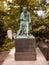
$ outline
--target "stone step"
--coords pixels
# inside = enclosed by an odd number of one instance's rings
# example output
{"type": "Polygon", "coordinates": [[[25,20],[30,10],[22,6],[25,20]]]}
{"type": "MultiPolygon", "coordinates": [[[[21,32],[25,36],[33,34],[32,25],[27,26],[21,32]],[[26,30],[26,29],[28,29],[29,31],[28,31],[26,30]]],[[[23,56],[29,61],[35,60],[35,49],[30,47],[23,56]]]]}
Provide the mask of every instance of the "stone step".
{"type": "Polygon", "coordinates": [[[16,53],[15,54],[15,60],[17,61],[21,61],[19,60],[23,61],[27,61],[36,60],[36,53],[34,52],[18,52],[16,53]]]}
{"type": "Polygon", "coordinates": [[[24,48],[26,49],[20,48],[22,49],[16,49],[16,52],[35,52],[35,49],[33,48],[29,49],[31,48],[28,49],[24,48]]]}

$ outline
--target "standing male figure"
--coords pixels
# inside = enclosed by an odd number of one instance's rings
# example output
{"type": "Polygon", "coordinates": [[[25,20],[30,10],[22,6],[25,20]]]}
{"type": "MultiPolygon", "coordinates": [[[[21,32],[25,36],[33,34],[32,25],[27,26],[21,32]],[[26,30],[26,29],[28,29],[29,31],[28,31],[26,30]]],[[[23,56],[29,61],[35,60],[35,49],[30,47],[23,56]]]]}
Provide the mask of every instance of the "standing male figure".
{"type": "Polygon", "coordinates": [[[23,10],[22,14],[21,12],[20,21],[21,21],[20,24],[20,28],[17,33],[17,37],[20,33],[20,35],[27,35],[28,38],[29,32],[29,25],[31,22],[30,14],[27,10],[27,7],[24,7],[23,10]]]}

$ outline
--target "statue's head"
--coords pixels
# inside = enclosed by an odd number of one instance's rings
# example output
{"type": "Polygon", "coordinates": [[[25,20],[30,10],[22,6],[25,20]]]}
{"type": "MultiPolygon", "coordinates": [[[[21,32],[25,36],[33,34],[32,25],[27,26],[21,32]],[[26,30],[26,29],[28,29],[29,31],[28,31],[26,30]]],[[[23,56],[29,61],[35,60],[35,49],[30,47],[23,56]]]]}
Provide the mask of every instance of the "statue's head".
{"type": "Polygon", "coordinates": [[[27,12],[27,7],[23,7],[23,12],[27,12]]]}

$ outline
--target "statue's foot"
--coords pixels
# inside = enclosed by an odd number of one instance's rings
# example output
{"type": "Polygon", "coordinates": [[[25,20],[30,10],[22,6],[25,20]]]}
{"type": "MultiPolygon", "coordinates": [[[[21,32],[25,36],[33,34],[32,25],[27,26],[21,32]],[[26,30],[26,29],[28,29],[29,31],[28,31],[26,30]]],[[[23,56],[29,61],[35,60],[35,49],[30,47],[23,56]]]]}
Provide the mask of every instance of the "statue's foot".
{"type": "Polygon", "coordinates": [[[29,35],[27,34],[28,39],[29,37],[29,35]]]}

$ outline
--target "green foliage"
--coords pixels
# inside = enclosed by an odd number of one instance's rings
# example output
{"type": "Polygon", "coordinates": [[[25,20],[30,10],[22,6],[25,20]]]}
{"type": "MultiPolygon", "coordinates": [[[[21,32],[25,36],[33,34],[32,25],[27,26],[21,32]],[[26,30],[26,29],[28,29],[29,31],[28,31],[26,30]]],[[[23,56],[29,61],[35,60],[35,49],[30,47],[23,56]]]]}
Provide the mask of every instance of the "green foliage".
{"type": "Polygon", "coordinates": [[[10,40],[7,38],[6,39],[6,40],[4,44],[3,44],[1,48],[0,46],[0,52],[3,51],[10,51],[10,49],[11,49],[15,46],[15,42],[10,40]]]}
{"type": "Polygon", "coordinates": [[[38,19],[40,18],[36,19],[36,20],[32,22],[32,33],[37,37],[42,37],[40,38],[46,37],[44,38],[49,38],[49,32],[48,34],[49,30],[49,19],[48,18],[42,19],[38,19]]]}
{"type": "Polygon", "coordinates": [[[14,46],[14,42],[10,42],[3,44],[2,48],[4,52],[5,49],[7,51],[13,48],[14,46]]]}
{"type": "Polygon", "coordinates": [[[4,29],[4,25],[2,21],[0,21],[0,48],[5,41],[6,30],[4,29]]]}
{"type": "Polygon", "coordinates": [[[28,4],[28,0],[15,0],[16,3],[21,6],[27,6],[28,4]]]}
{"type": "MultiPolygon", "coordinates": [[[[0,39],[0,42],[1,40],[5,39],[5,36],[6,36],[6,32],[8,30],[8,28],[11,28],[12,31],[14,32],[15,31],[17,32],[18,29],[19,29],[19,23],[20,23],[20,19],[19,18],[20,18],[20,14],[22,12],[22,9],[24,6],[27,6],[30,13],[31,13],[31,19],[32,19],[31,26],[32,26],[32,31],[31,31],[33,35],[36,36],[37,38],[42,38],[45,37],[45,38],[49,38],[49,12],[47,11],[49,9],[49,7],[46,7],[44,6],[45,5],[45,0],[41,0],[41,4],[38,3],[38,2],[36,2],[36,0],[13,0],[13,2],[7,2],[7,0],[0,0],[0,37],[1,39],[0,39]],[[37,16],[37,14],[34,11],[40,10],[40,6],[43,10],[47,11],[47,16],[46,17],[42,19],[41,18],[37,16]],[[7,7],[6,6],[4,6],[4,3],[6,3],[7,4],[7,7]],[[5,2],[4,1],[5,1],[5,2]],[[4,2],[4,3],[3,2],[4,2]],[[43,4],[43,5],[42,4],[43,4]]],[[[15,45],[13,45],[13,42],[10,41],[6,38],[5,44],[3,44],[2,48],[4,48],[5,50],[7,50],[15,45]]],[[[1,45],[2,43],[0,43],[1,45]]],[[[48,5],[47,5],[48,6],[48,5]]],[[[0,49],[1,49],[1,48],[0,49]]]]}

